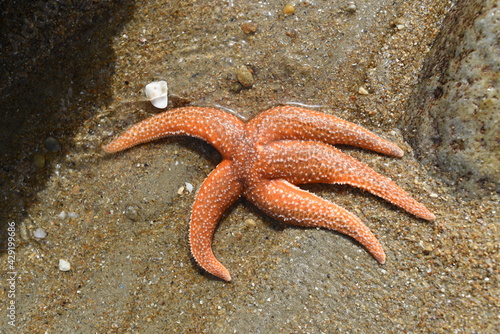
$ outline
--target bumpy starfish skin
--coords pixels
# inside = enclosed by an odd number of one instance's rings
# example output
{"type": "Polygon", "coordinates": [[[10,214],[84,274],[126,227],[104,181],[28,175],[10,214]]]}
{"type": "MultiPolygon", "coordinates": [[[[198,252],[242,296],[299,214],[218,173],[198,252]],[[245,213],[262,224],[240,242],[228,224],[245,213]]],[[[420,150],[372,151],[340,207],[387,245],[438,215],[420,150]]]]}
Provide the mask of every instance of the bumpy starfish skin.
{"type": "Polygon", "coordinates": [[[211,144],[222,154],[223,160],[201,185],[192,208],[189,235],[191,251],[198,264],[208,272],[226,281],[231,281],[230,273],[214,256],[211,245],[215,229],[225,210],[242,196],[272,217],[287,223],[309,227],[319,227],[335,230],[357,240],[381,263],[385,263],[385,254],[379,242],[366,225],[357,217],[348,211],[307,191],[297,188],[298,184],[317,183],[348,184],[370,192],[423,219],[434,220],[435,216],[390,180],[375,172],[371,168],[330,145],[343,144],[356,146],[399,158],[404,154],[399,147],[354,124],[326,114],[296,107],[284,106],[271,109],[260,114],[246,124],[234,116],[216,109],[199,107],[185,107],[164,112],[138,123],[103,148],[108,153],[116,152],[162,137],[174,135],[187,135],[200,138],[211,144]]]}

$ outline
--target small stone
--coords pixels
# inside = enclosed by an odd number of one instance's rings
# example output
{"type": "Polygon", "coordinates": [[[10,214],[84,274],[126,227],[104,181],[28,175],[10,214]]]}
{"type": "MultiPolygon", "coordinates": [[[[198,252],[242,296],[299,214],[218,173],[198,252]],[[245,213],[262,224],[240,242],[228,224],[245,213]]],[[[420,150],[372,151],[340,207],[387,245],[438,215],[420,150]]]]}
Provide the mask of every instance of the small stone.
{"type": "Polygon", "coordinates": [[[394,26],[399,30],[401,30],[405,28],[406,24],[406,20],[403,18],[396,18],[394,22],[394,26]]]}
{"type": "Polygon", "coordinates": [[[356,12],[357,11],[357,7],[355,3],[354,2],[350,2],[347,4],[346,11],[351,14],[352,14],[356,12]]]}
{"type": "Polygon", "coordinates": [[[67,216],[66,212],[64,211],[63,211],[57,216],[61,219],[65,219],[67,216]]]}
{"type": "Polygon", "coordinates": [[[244,88],[238,81],[232,81],[229,88],[231,92],[238,93],[244,88]]]}
{"type": "Polygon", "coordinates": [[[252,87],[254,83],[254,80],[252,72],[245,66],[242,66],[237,69],[236,73],[238,81],[240,82],[243,87],[248,88],[252,87]]]}
{"type": "Polygon", "coordinates": [[[295,10],[295,7],[291,4],[287,4],[283,9],[283,13],[286,15],[290,15],[294,14],[295,10]]]}
{"type": "Polygon", "coordinates": [[[59,262],[58,267],[60,271],[65,271],[63,272],[69,271],[71,270],[71,266],[69,262],[63,259],[60,259],[59,262]]]}
{"type": "Polygon", "coordinates": [[[185,187],[184,189],[184,186],[180,186],[182,187],[179,187],[177,192],[179,196],[180,195],[184,192],[185,187]]]}
{"type": "Polygon", "coordinates": [[[370,93],[365,89],[367,88],[365,88],[361,86],[360,88],[359,86],[358,92],[359,94],[363,95],[367,95],[370,93]]]}
{"type": "Polygon", "coordinates": [[[428,255],[432,253],[433,251],[433,247],[430,245],[422,245],[422,250],[425,255],[428,255]]]}
{"type": "Polygon", "coordinates": [[[75,195],[77,195],[81,193],[82,192],[82,188],[78,185],[77,184],[74,188],[73,186],[72,193],[75,195]]]}
{"type": "Polygon", "coordinates": [[[251,34],[255,33],[257,29],[257,25],[254,23],[250,21],[242,24],[241,27],[242,31],[246,34],[251,34]]]}
{"type": "Polygon", "coordinates": [[[68,217],[73,218],[78,218],[79,216],[78,214],[74,212],[70,212],[68,215],[68,217]]]}
{"type": "Polygon", "coordinates": [[[33,162],[35,166],[36,167],[42,169],[40,168],[44,168],[46,160],[44,155],[36,153],[33,158],[33,162]]]}
{"type": "Polygon", "coordinates": [[[48,137],[44,142],[44,144],[46,148],[49,152],[56,152],[61,151],[61,146],[59,142],[53,137],[48,137]]]}
{"type": "Polygon", "coordinates": [[[249,218],[245,220],[245,224],[246,222],[247,226],[254,227],[256,226],[256,224],[255,220],[254,220],[250,218],[249,218]]]}
{"type": "Polygon", "coordinates": [[[192,184],[187,182],[185,184],[186,190],[190,193],[192,192],[194,188],[192,184]]]}
{"type": "Polygon", "coordinates": [[[132,205],[130,205],[126,207],[124,214],[127,218],[133,221],[137,221],[139,216],[138,211],[136,207],[132,205]]]}
{"type": "Polygon", "coordinates": [[[38,228],[34,231],[33,236],[38,239],[42,239],[46,237],[47,235],[46,231],[42,228],[38,228]]]}

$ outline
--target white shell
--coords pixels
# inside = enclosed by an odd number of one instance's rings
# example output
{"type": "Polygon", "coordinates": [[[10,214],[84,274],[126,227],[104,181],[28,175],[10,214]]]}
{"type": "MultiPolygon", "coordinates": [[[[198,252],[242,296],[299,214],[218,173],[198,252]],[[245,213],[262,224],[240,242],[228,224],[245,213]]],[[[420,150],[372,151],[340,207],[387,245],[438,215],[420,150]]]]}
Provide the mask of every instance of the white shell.
{"type": "Polygon", "coordinates": [[[157,108],[163,109],[167,107],[168,101],[168,87],[166,81],[160,81],[156,82],[153,82],[145,86],[145,91],[147,99],[157,108]]]}

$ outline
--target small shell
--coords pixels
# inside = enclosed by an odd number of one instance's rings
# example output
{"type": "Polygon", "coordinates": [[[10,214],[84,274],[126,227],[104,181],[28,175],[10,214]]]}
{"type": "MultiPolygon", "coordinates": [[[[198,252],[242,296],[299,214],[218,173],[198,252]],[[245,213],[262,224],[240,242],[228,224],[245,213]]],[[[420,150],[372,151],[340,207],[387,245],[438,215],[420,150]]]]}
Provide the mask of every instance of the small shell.
{"type": "Polygon", "coordinates": [[[166,81],[160,81],[156,82],[153,82],[145,86],[145,91],[147,99],[157,108],[162,109],[166,108],[168,101],[168,87],[166,81]]]}

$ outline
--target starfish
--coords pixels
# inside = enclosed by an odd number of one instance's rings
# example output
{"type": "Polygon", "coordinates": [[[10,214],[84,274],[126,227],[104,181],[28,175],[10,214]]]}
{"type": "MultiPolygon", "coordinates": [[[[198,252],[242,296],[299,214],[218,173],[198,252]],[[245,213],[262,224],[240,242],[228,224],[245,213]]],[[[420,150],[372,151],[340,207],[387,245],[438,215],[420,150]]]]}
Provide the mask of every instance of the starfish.
{"type": "Polygon", "coordinates": [[[108,153],[121,151],[141,143],[172,135],[187,135],[203,139],[215,147],[222,154],[222,161],[205,179],[196,195],[190,218],[189,242],[192,254],[197,263],[208,272],[226,281],[231,281],[230,273],[214,256],[211,245],[215,229],[224,212],[237,200],[243,196],[266,214],[282,222],[307,227],[318,227],[334,230],[352,237],[367,249],[378,262],[385,263],[385,253],[378,240],[369,229],[358,217],[341,207],[298,187],[296,185],[314,183],[347,184],[367,191],[386,200],[416,216],[430,221],[435,219],[434,214],[387,178],[379,174],[366,165],[332,146],[336,144],[352,145],[394,157],[403,157],[403,151],[394,144],[357,125],[323,113],[291,106],[279,106],[261,113],[247,123],[228,113],[215,109],[203,107],[186,107],[170,110],[144,120],[136,124],[103,148],[108,153]]]}

